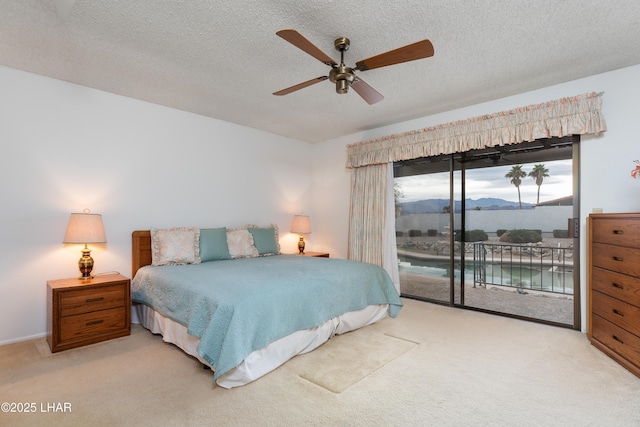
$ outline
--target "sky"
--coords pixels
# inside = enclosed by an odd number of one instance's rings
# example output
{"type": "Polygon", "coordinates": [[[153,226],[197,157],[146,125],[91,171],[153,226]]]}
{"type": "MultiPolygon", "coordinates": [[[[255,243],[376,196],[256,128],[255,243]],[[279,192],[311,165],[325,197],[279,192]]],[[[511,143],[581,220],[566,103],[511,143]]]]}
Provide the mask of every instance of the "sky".
{"type": "MultiPolygon", "coordinates": [[[[505,175],[511,170],[512,166],[495,167],[475,169],[466,171],[466,189],[467,199],[476,199],[488,197],[500,198],[509,201],[518,202],[518,193],[516,188],[505,175]]],[[[399,201],[406,202],[436,198],[449,198],[449,172],[434,174],[395,178],[396,185],[404,196],[399,201]]],[[[535,164],[542,163],[548,169],[549,177],[545,177],[540,188],[540,202],[543,202],[572,195],[572,160],[565,160],[551,161],[522,164],[522,169],[528,174],[533,168],[535,164]]],[[[520,186],[521,197],[523,203],[536,203],[538,187],[532,177],[524,177],[520,186]]],[[[456,190],[454,198],[460,200],[460,191],[456,190]]]]}

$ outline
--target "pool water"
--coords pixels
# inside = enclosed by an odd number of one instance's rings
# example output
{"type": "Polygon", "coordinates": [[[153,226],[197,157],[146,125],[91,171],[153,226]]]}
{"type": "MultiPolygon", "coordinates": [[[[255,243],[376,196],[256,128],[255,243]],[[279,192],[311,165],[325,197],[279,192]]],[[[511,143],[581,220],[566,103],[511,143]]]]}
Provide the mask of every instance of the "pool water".
{"type": "MultiPolygon", "coordinates": [[[[486,271],[486,283],[500,286],[519,287],[534,290],[567,294],[573,294],[573,276],[572,271],[552,271],[549,267],[541,266],[537,268],[531,268],[515,266],[511,267],[506,265],[488,264],[486,271]]],[[[403,257],[399,262],[399,271],[435,277],[450,278],[450,266],[448,261],[407,258],[403,257]]],[[[465,272],[464,277],[465,281],[474,281],[473,262],[465,263],[465,272]]],[[[459,263],[454,263],[454,278],[461,278],[461,273],[459,263]]]]}

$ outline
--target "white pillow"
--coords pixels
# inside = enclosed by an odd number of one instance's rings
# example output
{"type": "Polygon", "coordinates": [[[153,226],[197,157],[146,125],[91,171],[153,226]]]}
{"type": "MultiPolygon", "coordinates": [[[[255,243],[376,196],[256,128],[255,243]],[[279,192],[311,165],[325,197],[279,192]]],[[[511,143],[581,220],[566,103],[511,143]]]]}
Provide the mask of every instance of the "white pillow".
{"type": "Polygon", "coordinates": [[[200,232],[199,228],[193,227],[177,227],[169,229],[151,229],[152,257],[152,266],[172,265],[193,264],[199,264],[201,261],[199,254],[199,242],[200,232]]]}
{"type": "Polygon", "coordinates": [[[232,259],[241,258],[250,258],[259,256],[258,251],[254,245],[254,240],[252,234],[245,228],[227,229],[227,242],[230,255],[232,259]]]}

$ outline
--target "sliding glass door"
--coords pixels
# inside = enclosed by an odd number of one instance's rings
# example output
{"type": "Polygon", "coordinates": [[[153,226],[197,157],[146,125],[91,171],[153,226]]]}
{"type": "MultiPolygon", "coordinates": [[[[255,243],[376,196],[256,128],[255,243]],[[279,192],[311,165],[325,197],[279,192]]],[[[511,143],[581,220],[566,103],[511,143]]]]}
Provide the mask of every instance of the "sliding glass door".
{"type": "Polygon", "coordinates": [[[573,327],[579,327],[578,282],[577,268],[578,254],[574,257],[573,248],[580,245],[569,224],[578,216],[575,207],[577,180],[573,172],[579,144],[577,138],[563,138],[521,144],[500,148],[421,159],[395,164],[396,225],[401,291],[407,297],[573,327]]]}
{"type": "Polygon", "coordinates": [[[450,268],[451,254],[449,236],[453,228],[450,221],[450,171],[436,172],[426,175],[421,175],[415,179],[396,178],[396,231],[401,289],[402,294],[406,296],[446,303],[450,301],[451,288],[450,283],[451,272],[450,268]],[[425,197],[412,203],[402,202],[409,194],[425,194],[425,197]],[[428,211],[430,215],[421,214],[428,211]]]}

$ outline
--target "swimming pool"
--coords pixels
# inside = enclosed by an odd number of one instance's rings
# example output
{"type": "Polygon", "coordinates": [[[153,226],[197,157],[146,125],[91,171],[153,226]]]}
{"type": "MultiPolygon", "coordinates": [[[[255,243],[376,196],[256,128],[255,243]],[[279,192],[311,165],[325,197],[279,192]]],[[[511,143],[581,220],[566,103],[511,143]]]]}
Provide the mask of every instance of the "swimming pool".
{"type": "MultiPolygon", "coordinates": [[[[573,295],[573,274],[570,269],[564,270],[556,268],[552,269],[547,266],[535,266],[531,268],[513,264],[501,264],[487,264],[484,283],[497,286],[505,286],[539,291],[559,293],[573,295]]],[[[422,259],[404,256],[399,256],[399,271],[427,276],[449,278],[451,274],[449,260],[422,259]]],[[[465,272],[464,279],[471,282],[475,281],[473,261],[466,261],[465,266],[465,272]]],[[[453,274],[455,278],[461,278],[460,263],[456,261],[453,274]]]]}

